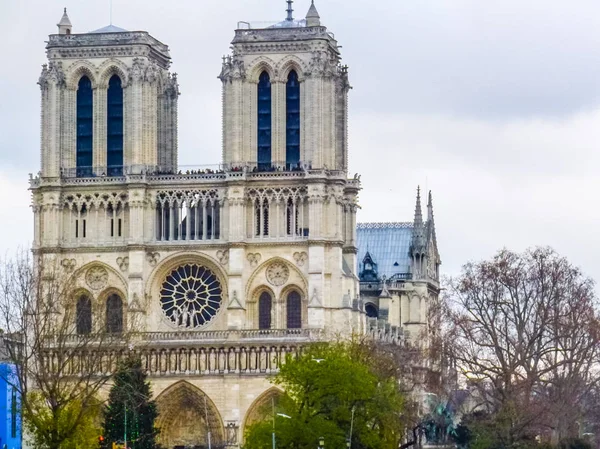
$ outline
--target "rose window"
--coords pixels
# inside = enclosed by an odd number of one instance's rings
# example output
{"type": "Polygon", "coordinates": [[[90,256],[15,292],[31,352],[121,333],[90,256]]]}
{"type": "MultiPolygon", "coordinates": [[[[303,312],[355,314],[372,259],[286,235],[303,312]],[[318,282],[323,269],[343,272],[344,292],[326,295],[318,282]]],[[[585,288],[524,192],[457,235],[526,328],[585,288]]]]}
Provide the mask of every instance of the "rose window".
{"type": "Polygon", "coordinates": [[[166,278],[162,285],[160,300],[163,312],[169,320],[180,327],[193,328],[205,325],[215,317],[221,306],[222,300],[222,287],[216,275],[208,268],[195,264],[187,264],[174,269],[166,278]]]}

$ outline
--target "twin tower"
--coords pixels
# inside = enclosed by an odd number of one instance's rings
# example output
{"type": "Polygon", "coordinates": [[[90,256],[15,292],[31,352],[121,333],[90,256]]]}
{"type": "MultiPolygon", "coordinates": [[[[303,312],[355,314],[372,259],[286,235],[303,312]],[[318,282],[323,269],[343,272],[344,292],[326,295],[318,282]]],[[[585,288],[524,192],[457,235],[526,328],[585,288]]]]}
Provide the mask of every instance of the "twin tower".
{"type": "MultiPolygon", "coordinates": [[[[42,90],[42,146],[41,177],[58,180],[61,176],[116,176],[146,172],[177,172],[177,105],[179,90],[176,74],[169,73],[170,59],[169,48],[146,32],[130,32],[112,25],[84,34],[74,34],[66,9],[58,26],[59,34],[51,35],[47,47],[48,64],[44,66],[39,82],[42,90]]],[[[250,23],[240,22],[232,44],[232,54],[224,58],[219,77],[223,85],[223,166],[228,167],[250,167],[258,169],[301,168],[347,170],[347,95],[349,88],[347,68],[341,65],[338,45],[332,34],[322,25],[317,11],[313,3],[305,19],[298,21],[290,17],[267,28],[254,29],[250,23]]]]}
{"type": "MultiPolygon", "coordinates": [[[[181,170],[178,166],[177,124],[179,88],[176,75],[169,72],[170,56],[168,47],[144,31],[128,31],[111,25],[89,33],[75,33],[66,11],[47,45],[47,61],[39,80],[42,96],[41,172],[31,179],[35,231],[33,252],[46,263],[55,264],[73,279],[73,300],[77,308],[72,332],[85,335],[95,330],[118,334],[130,330],[136,333],[135,348],[151,378],[160,413],[160,443],[165,447],[202,447],[210,430],[214,442],[238,448],[244,427],[259,417],[262,407],[274,393],[267,378],[290,353],[298,352],[304,343],[340,333],[367,332],[367,319],[360,295],[357,272],[356,213],[360,180],[347,178],[347,95],[350,87],[335,38],[322,24],[313,3],[305,19],[294,20],[290,5],[287,19],[268,26],[239,22],[232,44],[232,53],[223,59],[220,75],[223,97],[223,158],[220,169],[181,170]]],[[[126,344],[112,348],[107,360],[116,360],[126,344]]]]}

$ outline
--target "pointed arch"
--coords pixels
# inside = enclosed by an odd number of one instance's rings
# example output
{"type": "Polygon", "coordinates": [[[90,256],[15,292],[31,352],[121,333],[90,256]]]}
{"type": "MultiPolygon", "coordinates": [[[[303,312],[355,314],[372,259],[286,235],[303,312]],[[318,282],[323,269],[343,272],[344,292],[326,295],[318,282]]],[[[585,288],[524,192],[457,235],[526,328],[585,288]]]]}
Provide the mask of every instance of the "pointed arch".
{"type": "Polygon", "coordinates": [[[106,313],[105,319],[106,325],[106,333],[119,334],[123,332],[124,318],[124,303],[120,294],[112,293],[107,298],[105,307],[106,313]]]}
{"type": "Polygon", "coordinates": [[[90,80],[92,84],[92,88],[97,88],[98,84],[98,79],[96,75],[97,71],[96,67],[88,61],[81,60],[74,63],[67,69],[67,73],[70,73],[67,77],[67,87],[73,90],[77,90],[79,81],[83,76],[87,76],[90,80]]]}
{"type": "Polygon", "coordinates": [[[103,88],[107,88],[109,84],[109,80],[116,74],[121,80],[123,88],[127,87],[129,82],[128,73],[128,68],[122,61],[115,59],[111,58],[100,65],[97,70],[99,74],[98,79],[98,85],[103,88]]]}
{"type": "Polygon", "coordinates": [[[280,400],[285,393],[277,387],[271,387],[256,398],[248,408],[244,418],[241,435],[244,435],[248,427],[254,423],[264,420],[267,417],[272,415],[272,409],[274,404],[276,409],[280,400]]]}
{"type": "Polygon", "coordinates": [[[288,55],[278,62],[276,69],[280,76],[280,79],[282,82],[286,82],[291,71],[296,71],[301,81],[304,79],[304,74],[306,70],[306,64],[298,57],[294,55],[288,55]]]}
{"type": "Polygon", "coordinates": [[[281,257],[274,257],[268,258],[259,265],[250,276],[246,285],[246,297],[251,298],[250,293],[255,291],[259,285],[263,285],[263,282],[258,282],[257,279],[258,276],[265,273],[267,267],[273,263],[278,262],[284,263],[288,268],[290,272],[290,277],[288,283],[280,288],[276,288],[274,291],[284,293],[288,288],[292,288],[295,286],[300,292],[304,292],[308,290],[308,283],[304,274],[299,270],[295,264],[281,257]]]}
{"type": "Polygon", "coordinates": [[[264,72],[268,73],[271,80],[277,80],[278,72],[276,68],[276,63],[271,59],[265,56],[260,56],[249,63],[247,72],[248,76],[248,81],[254,83],[258,83],[260,75],[264,72]]]}
{"type": "Polygon", "coordinates": [[[108,82],[107,97],[107,166],[108,176],[122,176],[123,172],[124,128],[124,106],[123,83],[122,78],[116,73],[111,76],[108,82]]]}
{"type": "Polygon", "coordinates": [[[208,433],[210,429],[212,443],[218,447],[225,443],[225,438],[223,422],[217,407],[207,394],[197,387],[183,380],[170,386],[155,399],[159,412],[156,424],[160,431],[158,442],[164,447],[186,446],[193,447],[206,445],[208,433]]]}
{"type": "Polygon", "coordinates": [[[83,74],[79,79],[77,86],[76,103],[76,158],[77,176],[90,176],[92,172],[93,158],[93,117],[94,109],[92,81],[87,74],[83,74]]]}
{"type": "Polygon", "coordinates": [[[92,331],[92,305],[91,296],[87,293],[80,293],[77,298],[76,307],[76,320],[75,325],[77,334],[82,335],[89,335],[92,331]]]}
{"type": "Polygon", "coordinates": [[[272,161],[272,96],[271,77],[267,71],[263,70],[259,76],[257,88],[257,163],[259,170],[265,170],[270,168],[272,161]]]}
{"type": "Polygon", "coordinates": [[[300,84],[298,74],[293,68],[287,76],[286,87],[286,167],[289,169],[299,168],[298,165],[300,161],[300,131],[301,127],[300,118],[300,84]]]}

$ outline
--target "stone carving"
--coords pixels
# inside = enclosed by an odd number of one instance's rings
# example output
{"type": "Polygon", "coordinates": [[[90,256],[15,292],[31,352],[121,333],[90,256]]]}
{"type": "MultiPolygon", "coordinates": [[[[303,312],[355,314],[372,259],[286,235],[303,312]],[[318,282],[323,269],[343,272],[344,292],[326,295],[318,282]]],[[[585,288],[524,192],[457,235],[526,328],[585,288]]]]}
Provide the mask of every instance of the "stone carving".
{"type": "Polygon", "coordinates": [[[274,262],[267,268],[266,275],[268,282],[275,286],[280,286],[286,283],[289,278],[289,269],[284,263],[280,262],[274,262]]]}
{"type": "Polygon", "coordinates": [[[117,264],[121,270],[122,271],[124,272],[128,270],[129,262],[129,257],[118,257],[116,260],[117,264]]]}
{"type": "Polygon", "coordinates": [[[133,61],[132,66],[130,70],[130,76],[133,81],[141,81],[144,77],[145,66],[144,61],[140,58],[134,58],[133,61]]]}
{"type": "Polygon", "coordinates": [[[128,311],[130,312],[141,313],[145,313],[145,311],[140,301],[139,297],[137,293],[133,293],[133,298],[130,305],[129,304],[128,311]]]}
{"type": "Polygon", "coordinates": [[[179,86],[177,78],[177,73],[172,73],[174,74],[169,73],[165,83],[165,87],[164,91],[166,96],[170,98],[176,98],[180,95],[179,86]]]}
{"type": "Polygon", "coordinates": [[[217,251],[217,257],[219,261],[222,265],[226,265],[228,263],[229,259],[229,251],[227,250],[221,250],[217,251]]]}
{"type": "Polygon", "coordinates": [[[227,445],[234,446],[238,444],[238,433],[239,427],[235,421],[231,421],[227,423],[226,430],[226,437],[227,445]]]}
{"type": "Polygon", "coordinates": [[[95,266],[88,269],[85,277],[87,285],[94,290],[99,290],[103,288],[107,285],[108,281],[108,272],[104,267],[100,266],[95,266]]]}
{"type": "Polygon", "coordinates": [[[261,255],[258,253],[250,253],[247,255],[247,259],[250,264],[253,268],[257,266],[259,263],[261,259],[261,255]]]}
{"type": "Polygon", "coordinates": [[[151,61],[151,62],[147,68],[145,74],[145,80],[150,83],[154,83],[157,79],[159,70],[157,64],[153,61],[151,61]]]}
{"type": "Polygon", "coordinates": [[[317,289],[315,288],[309,302],[309,307],[320,307],[323,305],[322,304],[319,297],[317,289]]]}
{"type": "Polygon", "coordinates": [[[224,56],[223,59],[222,70],[219,76],[219,79],[224,82],[228,81],[230,82],[234,79],[246,79],[246,70],[242,59],[241,59],[235,55],[233,56],[224,56]]]}
{"type": "Polygon", "coordinates": [[[150,266],[155,267],[160,259],[160,253],[156,252],[147,252],[146,255],[146,259],[150,265],[150,266]]]}
{"type": "Polygon", "coordinates": [[[69,273],[73,272],[76,266],[76,260],[74,259],[64,259],[61,261],[61,265],[67,273],[69,273]]]}
{"type": "Polygon", "coordinates": [[[306,252],[295,252],[293,255],[293,257],[296,262],[298,266],[302,267],[306,263],[308,256],[306,252]]]}
{"type": "Polygon", "coordinates": [[[237,295],[237,291],[235,289],[232,294],[232,298],[230,302],[229,301],[228,309],[243,309],[243,307],[240,302],[237,295]]]}
{"type": "Polygon", "coordinates": [[[42,67],[42,72],[38,81],[38,83],[42,89],[46,89],[49,83],[53,83],[59,86],[65,86],[65,75],[62,66],[62,62],[50,62],[47,66],[45,63],[42,67]]]}

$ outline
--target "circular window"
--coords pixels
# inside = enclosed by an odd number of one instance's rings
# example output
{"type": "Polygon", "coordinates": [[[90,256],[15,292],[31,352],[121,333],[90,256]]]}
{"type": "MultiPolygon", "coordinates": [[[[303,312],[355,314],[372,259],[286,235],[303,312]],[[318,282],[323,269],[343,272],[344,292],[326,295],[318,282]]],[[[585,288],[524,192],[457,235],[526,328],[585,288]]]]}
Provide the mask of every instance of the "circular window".
{"type": "Polygon", "coordinates": [[[166,278],[162,285],[160,297],[162,310],[169,320],[179,326],[187,328],[195,328],[205,325],[215,317],[221,306],[222,300],[222,287],[216,275],[206,267],[194,264],[187,264],[174,269],[166,278]]]}

